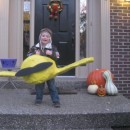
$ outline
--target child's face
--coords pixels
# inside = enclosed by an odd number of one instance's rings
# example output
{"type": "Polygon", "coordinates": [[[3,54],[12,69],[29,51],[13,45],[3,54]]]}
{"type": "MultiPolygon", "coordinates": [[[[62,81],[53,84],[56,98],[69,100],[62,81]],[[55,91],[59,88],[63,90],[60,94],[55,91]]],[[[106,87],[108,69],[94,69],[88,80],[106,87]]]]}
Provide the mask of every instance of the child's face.
{"type": "Polygon", "coordinates": [[[40,38],[41,43],[44,44],[48,44],[50,42],[51,38],[50,34],[47,32],[42,32],[40,38]]]}

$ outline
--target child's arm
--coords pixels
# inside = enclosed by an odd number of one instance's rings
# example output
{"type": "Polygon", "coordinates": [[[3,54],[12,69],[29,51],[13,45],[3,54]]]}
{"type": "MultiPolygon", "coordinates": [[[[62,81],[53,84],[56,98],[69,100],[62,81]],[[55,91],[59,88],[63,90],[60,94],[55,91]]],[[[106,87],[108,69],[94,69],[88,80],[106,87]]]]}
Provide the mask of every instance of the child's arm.
{"type": "Polygon", "coordinates": [[[32,56],[30,55],[36,54],[39,49],[39,47],[38,49],[35,45],[33,46],[32,46],[27,54],[27,56],[32,56]]]}
{"type": "Polygon", "coordinates": [[[60,56],[58,51],[56,47],[51,48],[53,49],[46,49],[48,48],[45,49],[46,55],[50,57],[52,59],[56,61],[58,59],[59,59],[60,56]]]}

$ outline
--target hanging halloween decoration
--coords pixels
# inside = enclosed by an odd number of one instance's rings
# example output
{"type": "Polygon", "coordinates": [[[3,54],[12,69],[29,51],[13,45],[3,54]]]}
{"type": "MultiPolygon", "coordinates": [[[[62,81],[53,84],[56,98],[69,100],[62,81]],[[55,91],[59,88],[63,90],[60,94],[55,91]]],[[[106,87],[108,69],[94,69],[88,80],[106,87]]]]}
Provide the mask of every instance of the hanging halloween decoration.
{"type": "Polygon", "coordinates": [[[63,9],[63,5],[61,1],[62,0],[50,0],[50,1],[47,7],[50,13],[49,18],[54,18],[56,21],[58,18],[59,14],[62,10],[63,9]]]}

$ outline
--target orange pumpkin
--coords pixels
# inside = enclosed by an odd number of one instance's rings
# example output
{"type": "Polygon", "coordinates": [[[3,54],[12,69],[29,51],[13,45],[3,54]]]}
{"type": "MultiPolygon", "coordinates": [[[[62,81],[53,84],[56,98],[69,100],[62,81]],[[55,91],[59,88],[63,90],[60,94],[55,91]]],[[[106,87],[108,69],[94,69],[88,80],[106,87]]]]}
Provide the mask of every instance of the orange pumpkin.
{"type": "MultiPolygon", "coordinates": [[[[104,74],[102,73],[108,69],[95,69],[97,70],[92,70],[94,71],[90,72],[87,78],[86,82],[88,86],[92,84],[96,84],[96,85],[105,87],[106,80],[105,79],[102,74],[104,74]]],[[[111,74],[113,80],[114,78],[114,77],[112,73],[111,74]]]]}
{"type": "Polygon", "coordinates": [[[105,96],[106,94],[106,89],[104,87],[100,86],[97,90],[97,95],[100,96],[105,96]]]}

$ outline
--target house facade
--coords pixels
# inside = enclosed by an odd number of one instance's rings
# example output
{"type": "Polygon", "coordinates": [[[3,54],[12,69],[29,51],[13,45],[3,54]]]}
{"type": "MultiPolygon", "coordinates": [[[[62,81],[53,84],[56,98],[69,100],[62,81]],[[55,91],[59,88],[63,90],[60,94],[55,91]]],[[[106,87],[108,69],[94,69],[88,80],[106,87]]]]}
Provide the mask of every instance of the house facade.
{"type": "Polygon", "coordinates": [[[54,35],[59,34],[65,39],[67,38],[62,36],[72,36],[67,41],[63,40],[57,44],[63,54],[63,57],[66,57],[64,49],[66,48],[69,54],[68,44],[72,46],[70,52],[74,51],[72,59],[68,62],[69,57],[67,57],[66,61],[67,64],[72,61],[76,61],[82,58],[87,57],[93,56],[96,60],[92,63],[84,66],[77,67],[72,75],[68,74],[62,77],[81,78],[85,79],[87,77],[88,73],[95,69],[105,68],[111,70],[115,77],[114,82],[118,89],[120,93],[129,98],[130,98],[130,70],[129,72],[130,64],[130,10],[130,2],[126,2],[125,0],[73,0],[74,2],[73,11],[69,6],[71,3],[73,6],[72,0],[62,0],[64,7],[57,21],[53,21],[48,18],[49,14],[45,6],[50,0],[43,0],[41,10],[44,12],[39,13],[37,9],[37,5],[36,0],[0,0],[0,58],[17,58],[17,67],[19,67],[24,59],[24,44],[25,30],[29,35],[29,40],[28,49],[36,42],[37,36],[39,29],[45,26],[51,26],[55,31],[54,27],[60,27],[61,32],[54,32],[54,35]],[[43,13],[45,15],[41,15],[42,19],[48,19],[48,22],[44,21],[43,24],[36,21],[39,17],[38,15],[43,13]],[[25,16],[24,11],[29,11],[29,17],[26,18],[30,21],[25,20],[25,16]],[[85,14],[85,21],[81,21],[82,14],[85,14]],[[82,27],[84,24],[85,30],[84,37],[82,32],[84,31],[82,27]],[[87,10],[83,12],[83,6],[87,10]],[[26,7],[23,5],[26,1],[26,7]],[[73,24],[71,19],[74,19],[73,24]],[[69,15],[71,17],[65,17],[69,15]],[[58,24],[62,22],[62,25],[58,24]],[[73,14],[75,16],[72,18],[73,14]],[[71,9],[71,13],[69,12],[71,9]]]}
{"type": "Polygon", "coordinates": [[[111,63],[111,71],[114,73],[115,77],[115,81],[116,85],[121,93],[123,93],[125,96],[130,98],[130,69],[129,71],[130,65],[130,2],[128,2],[121,0],[110,0],[110,43],[111,47],[110,51],[111,63]]]}

